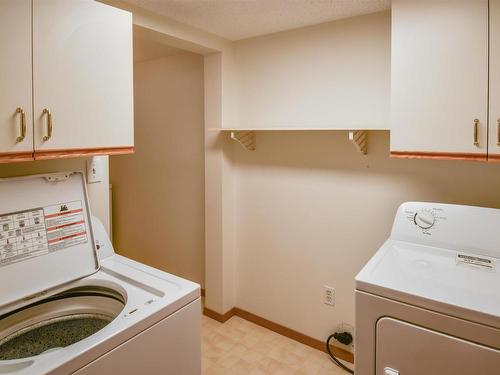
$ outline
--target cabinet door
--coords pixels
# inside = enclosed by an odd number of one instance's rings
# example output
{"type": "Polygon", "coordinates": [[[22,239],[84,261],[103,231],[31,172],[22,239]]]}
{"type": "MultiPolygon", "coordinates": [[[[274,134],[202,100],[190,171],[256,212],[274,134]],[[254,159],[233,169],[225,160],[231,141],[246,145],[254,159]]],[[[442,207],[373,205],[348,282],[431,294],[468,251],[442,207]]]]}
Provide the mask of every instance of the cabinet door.
{"type": "Polygon", "coordinates": [[[488,0],[459,0],[441,1],[395,0],[392,4],[391,126],[391,155],[403,157],[427,157],[486,160],[487,148],[488,64],[488,0]]]}
{"type": "Polygon", "coordinates": [[[490,0],[490,87],[490,125],[489,138],[488,159],[492,161],[500,161],[500,0],[490,0]]]}
{"type": "Polygon", "coordinates": [[[33,148],[32,95],[31,41],[31,0],[0,0],[0,162],[32,159],[33,148]]]}
{"type": "Polygon", "coordinates": [[[132,151],[133,143],[133,78],[132,55],[132,19],[130,13],[92,0],[35,0],[33,7],[33,59],[34,81],[34,130],[35,158],[40,159],[61,156],[107,153],[122,153],[132,151]]]}

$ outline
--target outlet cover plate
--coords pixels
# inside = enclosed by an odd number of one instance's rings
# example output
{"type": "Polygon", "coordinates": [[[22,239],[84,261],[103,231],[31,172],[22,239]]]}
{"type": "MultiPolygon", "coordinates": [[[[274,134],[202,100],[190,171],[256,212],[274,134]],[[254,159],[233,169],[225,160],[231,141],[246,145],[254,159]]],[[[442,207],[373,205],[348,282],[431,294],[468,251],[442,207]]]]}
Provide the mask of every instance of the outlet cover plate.
{"type": "Polygon", "coordinates": [[[324,289],[323,298],[324,304],[331,306],[334,306],[335,304],[335,290],[333,287],[326,285],[324,285],[324,289]]]}

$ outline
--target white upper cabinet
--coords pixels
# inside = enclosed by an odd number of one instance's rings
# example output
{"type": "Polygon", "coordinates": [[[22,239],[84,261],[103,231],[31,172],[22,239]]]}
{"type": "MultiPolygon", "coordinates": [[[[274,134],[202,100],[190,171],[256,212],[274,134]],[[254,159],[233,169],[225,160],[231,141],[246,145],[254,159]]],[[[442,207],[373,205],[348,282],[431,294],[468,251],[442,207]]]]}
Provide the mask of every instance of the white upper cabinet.
{"type": "Polygon", "coordinates": [[[396,156],[450,158],[486,160],[488,132],[488,0],[451,0],[447,1],[393,0],[392,5],[392,55],[391,78],[391,155],[396,156]]]}
{"type": "Polygon", "coordinates": [[[92,0],[0,0],[0,162],[6,162],[87,155],[128,153],[133,151],[134,140],[133,125],[133,67],[132,44],[132,14],[92,0]]]}
{"type": "Polygon", "coordinates": [[[11,161],[32,159],[33,145],[32,110],[32,97],[31,32],[31,0],[22,0],[10,1],[0,0],[0,158],[11,161]]]}
{"type": "Polygon", "coordinates": [[[490,0],[490,68],[489,72],[490,76],[490,84],[489,88],[490,92],[490,121],[488,159],[494,161],[500,161],[500,0],[490,0]]]}
{"type": "Polygon", "coordinates": [[[85,153],[118,153],[131,151],[133,146],[133,89],[132,22],[131,14],[98,2],[87,0],[36,0],[33,5],[34,134],[35,158],[40,159],[57,155],[85,153]]]}

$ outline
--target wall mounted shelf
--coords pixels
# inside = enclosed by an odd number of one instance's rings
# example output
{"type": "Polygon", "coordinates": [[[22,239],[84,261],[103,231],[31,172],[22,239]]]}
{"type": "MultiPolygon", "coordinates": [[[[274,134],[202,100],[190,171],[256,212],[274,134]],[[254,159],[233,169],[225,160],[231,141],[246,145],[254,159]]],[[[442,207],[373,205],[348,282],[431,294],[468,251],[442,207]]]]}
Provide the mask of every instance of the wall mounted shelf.
{"type": "Polygon", "coordinates": [[[362,128],[352,127],[348,128],[332,127],[270,127],[252,128],[248,127],[220,128],[213,127],[208,129],[209,131],[220,132],[245,131],[264,131],[268,132],[273,131],[388,131],[391,129],[387,127],[371,128],[362,128]]]}
{"type": "Polygon", "coordinates": [[[359,152],[365,155],[367,154],[368,139],[367,138],[368,132],[363,130],[359,130],[357,131],[349,131],[348,135],[349,137],[349,141],[351,141],[359,152]]]}
{"type": "Polygon", "coordinates": [[[231,139],[232,139],[236,141],[244,148],[250,151],[254,151],[256,148],[256,136],[255,131],[231,131],[230,135],[231,139]]]}
{"type": "Polygon", "coordinates": [[[256,150],[256,132],[266,131],[264,132],[277,131],[348,131],[348,140],[355,146],[356,150],[364,155],[367,155],[368,145],[368,131],[388,131],[388,128],[373,128],[360,130],[356,130],[340,128],[286,128],[210,128],[209,131],[225,132],[230,132],[230,138],[236,141],[244,148],[250,151],[256,150]]]}

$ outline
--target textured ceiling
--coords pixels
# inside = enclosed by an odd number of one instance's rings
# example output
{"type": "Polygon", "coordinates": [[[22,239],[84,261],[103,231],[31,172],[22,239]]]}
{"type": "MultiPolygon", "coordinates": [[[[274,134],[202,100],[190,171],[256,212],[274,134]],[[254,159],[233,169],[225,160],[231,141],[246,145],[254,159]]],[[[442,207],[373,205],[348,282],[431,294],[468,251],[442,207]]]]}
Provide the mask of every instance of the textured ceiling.
{"type": "Polygon", "coordinates": [[[125,2],[171,18],[178,21],[231,40],[237,40],[314,24],[390,9],[390,0],[124,0],[125,2]]]}

